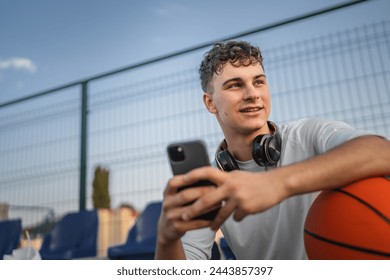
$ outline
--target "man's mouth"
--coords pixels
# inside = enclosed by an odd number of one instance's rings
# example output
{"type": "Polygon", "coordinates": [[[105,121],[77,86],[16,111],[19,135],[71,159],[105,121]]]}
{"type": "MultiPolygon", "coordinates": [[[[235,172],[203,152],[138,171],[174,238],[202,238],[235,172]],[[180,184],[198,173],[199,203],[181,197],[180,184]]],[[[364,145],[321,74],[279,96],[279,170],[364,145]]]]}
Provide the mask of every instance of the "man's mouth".
{"type": "Polygon", "coordinates": [[[247,113],[252,112],[256,112],[261,110],[263,108],[257,107],[249,107],[247,108],[241,109],[240,112],[247,113]]]}

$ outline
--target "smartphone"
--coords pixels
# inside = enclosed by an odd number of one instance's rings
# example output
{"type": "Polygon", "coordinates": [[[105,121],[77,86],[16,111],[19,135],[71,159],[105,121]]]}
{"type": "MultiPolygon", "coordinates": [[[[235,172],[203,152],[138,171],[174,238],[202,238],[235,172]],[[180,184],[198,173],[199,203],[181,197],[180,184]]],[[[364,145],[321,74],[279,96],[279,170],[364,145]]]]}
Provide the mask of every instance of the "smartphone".
{"type": "MultiPolygon", "coordinates": [[[[205,166],[210,166],[210,163],[205,144],[202,140],[192,140],[194,141],[172,143],[167,147],[167,151],[173,175],[185,174],[193,169],[205,166]]],[[[184,186],[179,188],[178,191],[181,191],[187,188],[215,185],[211,182],[207,180],[202,180],[193,184],[184,186]]],[[[200,215],[194,219],[213,220],[218,212],[219,208],[218,207],[210,212],[200,215]]]]}

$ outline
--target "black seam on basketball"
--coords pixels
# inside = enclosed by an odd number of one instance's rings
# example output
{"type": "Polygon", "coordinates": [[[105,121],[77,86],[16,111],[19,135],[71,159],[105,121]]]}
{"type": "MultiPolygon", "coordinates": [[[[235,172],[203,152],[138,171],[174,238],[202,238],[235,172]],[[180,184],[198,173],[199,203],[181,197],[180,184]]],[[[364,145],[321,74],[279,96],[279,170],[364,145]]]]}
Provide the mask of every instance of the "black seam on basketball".
{"type": "Polygon", "coordinates": [[[385,215],[385,214],[381,212],[370,204],[362,199],[353,194],[350,193],[344,190],[340,189],[334,189],[334,191],[336,191],[346,195],[352,198],[353,198],[364,205],[370,209],[379,216],[383,219],[388,223],[390,224],[390,218],[385,215]]]}
{"type": "Polygon", "coordinates": [[[304,232],[312,237],[321,241],[325,242],[338,246],[354,250],[370,254],[380,255],[381,256],[390,257],[390,253],[383,252],[365,248],[352,245],[345,243],[332,240],[326,238],[322,236],[316,234],[307,230],[308,229],[304,229],[304,232]]]}

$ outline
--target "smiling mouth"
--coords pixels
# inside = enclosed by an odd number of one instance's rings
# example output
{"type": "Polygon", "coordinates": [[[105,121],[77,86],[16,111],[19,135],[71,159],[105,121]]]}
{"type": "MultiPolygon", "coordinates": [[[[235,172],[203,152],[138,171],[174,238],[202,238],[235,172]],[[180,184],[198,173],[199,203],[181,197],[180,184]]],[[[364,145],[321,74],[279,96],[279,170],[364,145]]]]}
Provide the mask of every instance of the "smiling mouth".
{"type": "Polygon", "coordinates": [[[258,107],[255,107],[251,108],[245,108],[240,110],[240,112],[247,113],[253,112],[257,112],[261,110],[263,108],[258,107]]]}

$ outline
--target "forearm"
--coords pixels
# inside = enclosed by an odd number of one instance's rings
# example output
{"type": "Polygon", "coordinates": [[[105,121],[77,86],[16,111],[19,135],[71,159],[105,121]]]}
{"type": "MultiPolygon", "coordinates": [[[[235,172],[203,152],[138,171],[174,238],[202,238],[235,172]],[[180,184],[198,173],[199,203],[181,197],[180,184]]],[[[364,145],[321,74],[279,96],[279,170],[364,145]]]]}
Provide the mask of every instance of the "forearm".
{"type": "Polygon", "coordinates": [[[159,239],[157,242],[155,259],[160,260],[182,260],[186,259],[183,247],[180,238],[176,241],[167,243],[159,241],[159,239]]]}
{"type": "Polygon", "coordinates": [[[378,176],[386,176],[390,175],[390,142],[378,137],[372,136],[367,136],[354,139],[328,152],[299,163],[288,166],[275,170],[284,179],[287,196],[343,186],[350,183],[364,178],[378,176]]]}
{"type": "Polygon", "coordinates": [[[186,259],[186,257],[181,239],[188,231],[210,227],[211,221],[201,219],[183,220],[183,216],[185,213],[186,206],[192,203],[204,195],[210,193],[214,190],[214,187],[204,187],[188,188],[179,192],[177,191],[179,187],[190,185],[185,179],[186,176],[182,175],[177,175],[170,179],[164,192],[164,198],[162,212],[158,224],[158,233],[155,258],[158,259],[186,259]]]}

